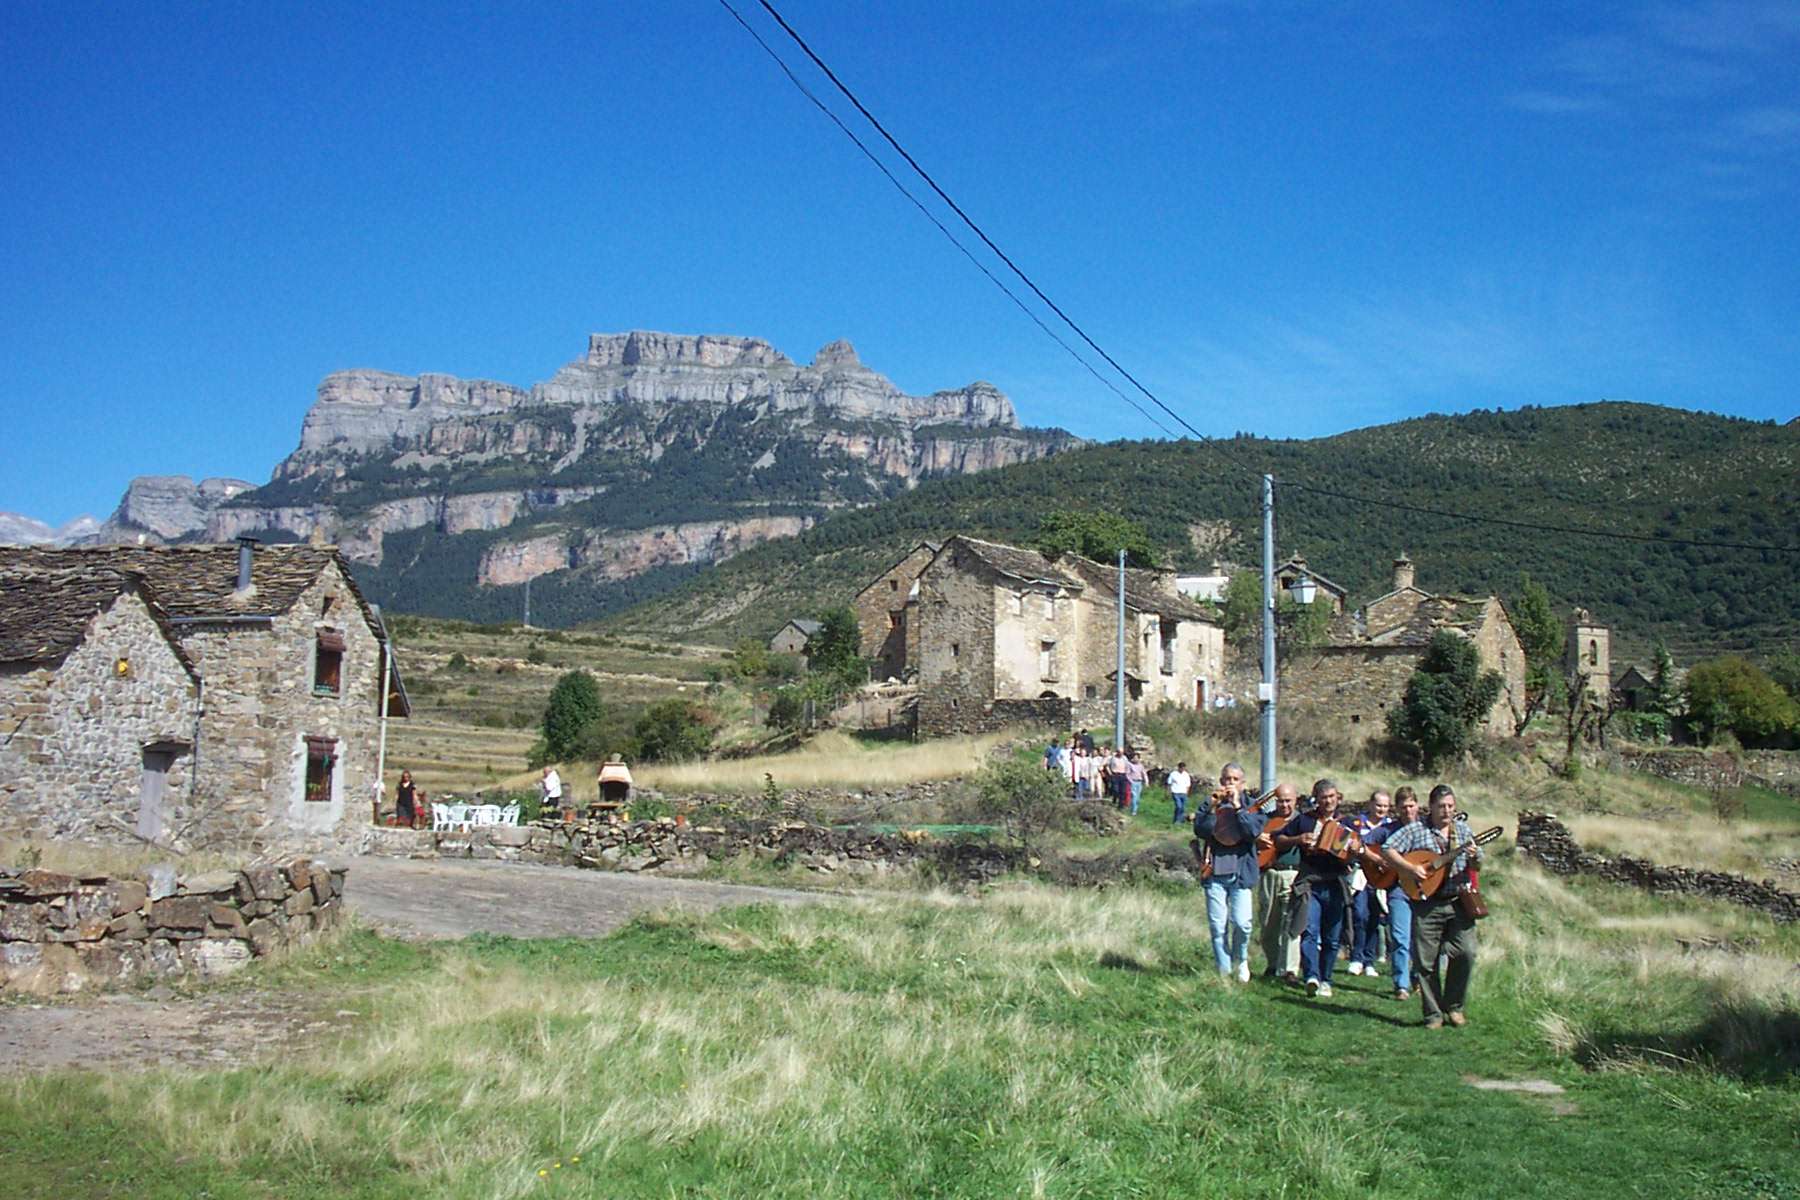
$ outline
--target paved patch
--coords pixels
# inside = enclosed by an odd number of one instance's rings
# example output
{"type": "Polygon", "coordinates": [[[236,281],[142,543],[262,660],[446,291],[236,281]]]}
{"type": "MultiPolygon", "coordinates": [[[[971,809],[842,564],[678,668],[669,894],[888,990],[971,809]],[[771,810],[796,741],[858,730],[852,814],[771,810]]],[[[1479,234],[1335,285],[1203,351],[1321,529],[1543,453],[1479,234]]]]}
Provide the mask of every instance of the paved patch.
{"type": "Polygon", "coordinates": [[[674,907],[710,909],[758,903],[815,903],[831,899],[818,893],[529,864],[464,860],[413,860],[362,856],[352,862],[346,880],[345,899],[353,913],[386,932],[410,937],[453,938],[479,932],[525,938],[605,936],[643,912],[674,907]]]}
{"type": "Polygon", "coordinates": [[[0,1075],[62,1069],[121,1070],[164,1066],[229,1067],[243,1065],[298,1046],[325,1031],[359,1019],[354,1011],[337,1009],[313,996],[296,996],[272,992],[231,990],[194,997],[179,997],[163,986],[144,994],[113,993],[73,1000],[0,1005],[0,1075]]]}

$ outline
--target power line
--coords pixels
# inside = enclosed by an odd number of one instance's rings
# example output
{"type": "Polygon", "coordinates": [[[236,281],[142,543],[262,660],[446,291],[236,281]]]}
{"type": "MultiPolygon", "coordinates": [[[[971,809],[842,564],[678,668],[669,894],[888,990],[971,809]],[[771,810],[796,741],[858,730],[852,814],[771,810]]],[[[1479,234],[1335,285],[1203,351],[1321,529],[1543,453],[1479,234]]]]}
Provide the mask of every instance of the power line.
{"type": "MultiPolygon", "coordinates": [[[[1151,391],[1101,346],[1057,304],[1007,255],[896,139],[769,1],[758,0],[760,5],[905,162],[957,216],[1066,326],[1148,399],[1232,467],[1258,477],[1264,474],[1234,459],[1151,391]]],[[[1637,542],[1776,553],[1800,553],[1800,547],[1677,538],[1527,522],[1468,514],[1343,492],[1311,485],[1281,482],[1280,486],[1359,503],[1445,518],[1539,532],[1550,532],[1637,542]]],[[[920,203],[837,117],[803,86],[785,64],[725,0],[719,0],[782,68],[786,74],[929,219],[973,262],[973,255],[920,203]]],[[[1098,378],[1098,373],[978,261],[976,265],[1042,328],[1098,378]]],[[[1132,406],[1168,433],[1168,429],[1133,402],[1132,406]]],[[[1119,388],[1102,378],[1115,393],[1130,402],[1119,388]]]]}
{"type": "Polygon", "coordinates": [[[998,288],[1043,332],[1053,340],[1091,375],[1167,435],[1174,438],[1174,432],[1104,376],[1051,328],[977,258],[888,168],[856,134],[796,76],[786,62],[760,35],[727,0],[718,1],[774,62],[797,90],[834,124],[882,174],[979,271],[998,288]]]}

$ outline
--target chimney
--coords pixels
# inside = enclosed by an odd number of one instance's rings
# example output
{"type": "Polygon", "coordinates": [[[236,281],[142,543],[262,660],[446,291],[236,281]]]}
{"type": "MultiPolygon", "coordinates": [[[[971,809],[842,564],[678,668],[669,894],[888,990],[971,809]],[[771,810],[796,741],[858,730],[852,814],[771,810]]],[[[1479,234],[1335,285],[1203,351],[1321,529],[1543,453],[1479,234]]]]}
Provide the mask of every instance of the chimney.
{"type": "Polygon", "coordinates": [[[1413,562],[1403,553],[1393,561],[1393,590],[1398,591],[1414,587],[1415,572],[1413,562]]]}
{"type": "Polygon", "coordinates": [[[259,543],[258,539],[252,537],[244,536],[236,539],[238,548],[238,565],[236,590],[240,592],[246,591],[252,586],[252,561],[254,549],[259,543]]]}

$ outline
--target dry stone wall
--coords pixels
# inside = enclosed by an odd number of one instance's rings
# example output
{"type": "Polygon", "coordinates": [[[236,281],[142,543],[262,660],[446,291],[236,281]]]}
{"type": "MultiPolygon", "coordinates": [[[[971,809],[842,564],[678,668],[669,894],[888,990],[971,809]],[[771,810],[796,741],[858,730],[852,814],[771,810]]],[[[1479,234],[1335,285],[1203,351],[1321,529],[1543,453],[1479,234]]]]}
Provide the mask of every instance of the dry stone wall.
{"type": "Polygon", "coordinates": [[[341,923],[345,868],[301,858],[282,864],[178,877],[168,868],[153,868],[136,877],[75,876],[39,869],[0,869],[0,993],[67,993],[117,986],[143,979],[188,975],[210,978],[229,974],[262,957],[341,923]]]}
{"type": "Polygon", "coordinates": [[[1519,815],[1516,843],[1520,852],[1556,874],[1590,876],[1637,887],[1657,894],[1698,896],[1726,901],[1761,911],[1780,922],[1800,921],[1800,893],[1782,890],[1771,880],[1756,882],[1734,874],[1663,865],[1632,857],[1609,858],[1583,851],[1569,830],[1553,814],[1525,812],[1519,815]]]}

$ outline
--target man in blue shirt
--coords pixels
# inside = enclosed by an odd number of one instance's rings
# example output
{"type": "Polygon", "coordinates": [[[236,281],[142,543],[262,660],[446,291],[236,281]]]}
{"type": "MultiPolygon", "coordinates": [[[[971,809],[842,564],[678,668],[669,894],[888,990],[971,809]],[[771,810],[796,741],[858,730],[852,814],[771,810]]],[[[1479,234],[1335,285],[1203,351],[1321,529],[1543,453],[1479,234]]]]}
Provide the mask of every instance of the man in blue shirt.
{"type": "Polygon", "coordinates": [[[1196,839],[1205,858],[1210,858],[1211,874],[1205,884],[1207,912],[1216,967],[1222,977],[1249,983],[1248,951],[1253,913],[1253,899],[1259,879],[1256,842],[1268,818],[1248,805],[1243,767],[1229,762],[1221,771],[1219,792],[1198,807],[1195,820],[1196,839]]]}
{"type": "MultiPolygon", "coordinates": [[[[1351,875],[1351,926],[1353,933],[1348,970],[1351,975],[1378,976],[1382,937],[1388,922],[1388,915],[1383,896],[1375,889],[1366,886],[1366,876],[1359,866],[1351,875]]],[[[1369,834],[1388,820],[1392,807],[1392,799],[1388,792],[1378,789],[1371,793],[1366,809],[1349,819],[1348,826],[1366,845],[1369,834]]]]}
{"type": "MultiPolygon", "coordinates": [[[[1397,880],[1386,889],[1388,920],[1388,951],[1394,979],[1393,999],[1403,1001],[1410,998],[1412,909],[1397,880]]],[[[1419,812],[1415,790],[1409,786],[1402,786],[1394,793],[1392,814],[1364,836],[1365,845],[1379,854],[1381,848],[1393,833],[1417,821],[1419,812]]]]}
{"type": "Polygon", "coordinates": [[[1313,808],[1287,825],[1275,841],[1278,847],[1285,841],[1300,846],[1300,864],[1294,887],[1296,924],[1303,915],[1304,923],[1300,945],[1301,970],[1308,996],[1332,997],[1332,980],[1348,908],[1350,863],[1317,848],[1319,832],[1327,822],[1337,820],[1343,794],[1334,781],[1327,778],[1316,781],[1312,790],[1313,808]]]}

